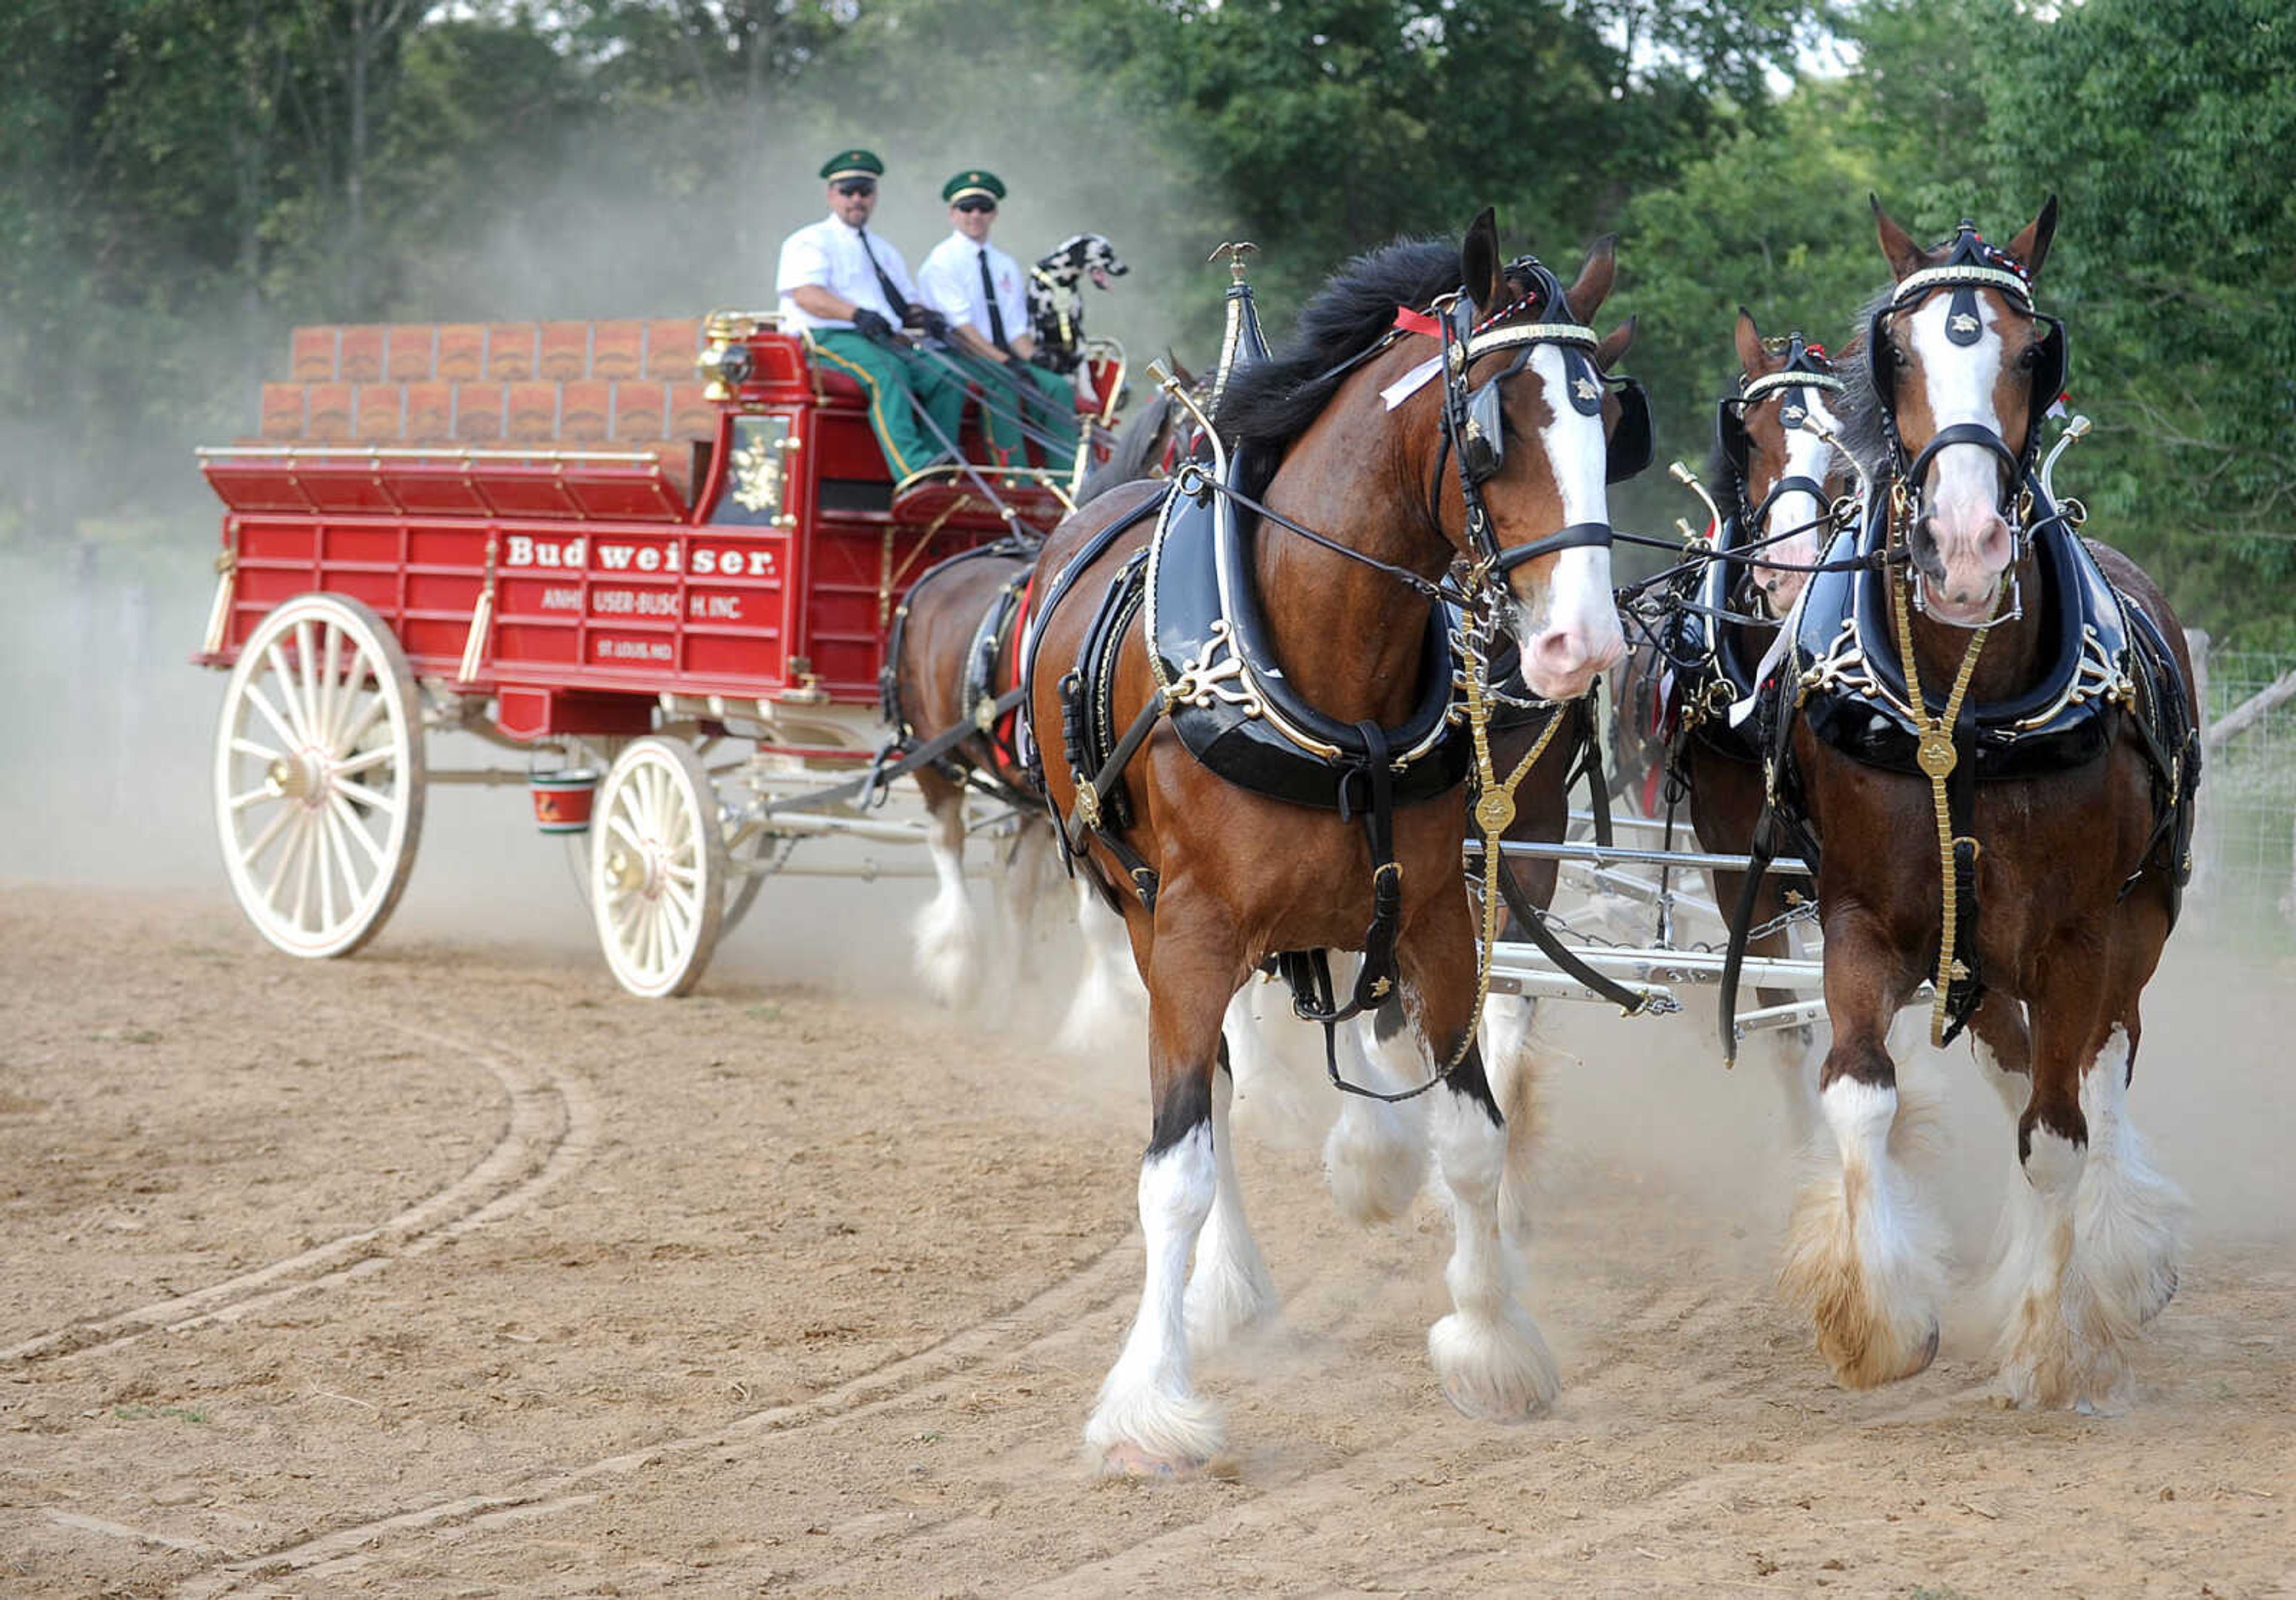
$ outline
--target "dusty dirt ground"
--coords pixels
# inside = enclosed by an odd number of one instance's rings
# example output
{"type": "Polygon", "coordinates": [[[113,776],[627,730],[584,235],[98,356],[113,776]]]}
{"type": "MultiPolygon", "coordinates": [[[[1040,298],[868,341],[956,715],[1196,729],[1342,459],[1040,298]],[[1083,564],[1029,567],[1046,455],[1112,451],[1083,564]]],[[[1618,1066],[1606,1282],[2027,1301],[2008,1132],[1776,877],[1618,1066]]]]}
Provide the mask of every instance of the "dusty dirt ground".
{"type": "MultiPolygon", "coordinates": [[[[2197,1208],[2181,1295],[2152,1326],[2132,1409],[2110,1418],[2004,1410],[1966,1330],[1927,1374],[1874,1394],[1835,1390],[1769,1284],[1791,1180],[1774,1085],[1751,1064],[1726,1078],[1685,1022],[1622,1023],[1581,1009],[1555,1024],[1531,1299],[1567,1385],[1553,1414],[1513,1429],[1470,1424],[1445,1407],[1423,1359],[1449,1229],[1430,1196],[1400,1225],[1364,1233],[1341,1223],[1322,1190],[1315,1143],[1267,1095],[1238,1107],[1249,1203],[1285,1302],[1277,1325],[1203,1369],[1235,1446],[1231,1474],[1153,1485],[1095,1481],[1078,1456],[1080,1423],[1135,1304],[1140,1265],[1132,1179],[1147,1120],[1136,1049],[1078,1063],[1013,1042],[1046,1036],[1042,1005],[1004,999],[961,1025],[851,982],[804,985],[735,938],[696,998],[647,1005],[617,992],[578,930],[520,941],[400,925],[355,961],[310,966],[272,954],[216,890],[182,894],[19,885],[0,890],[0,1587],[9,1596],[1651,1594],[2259,1596],[2289,1593],[2296,1559],[2296,1258],[2292,1258],[2292,975],[2179,948],[2155,989],[2133,1107],[2197,1208]]],[[[2012,1146],[1959,1054],[1925,1068],[1949,1095],[1955,1150],[1943,1179],[1965,1260],[1979,1257],[2012,1146]]],[[[875,942],[898,971],[900,900],[878,887],[875,942]]],[[[767,949],[808,937],[786,917],[767,949]]]]}

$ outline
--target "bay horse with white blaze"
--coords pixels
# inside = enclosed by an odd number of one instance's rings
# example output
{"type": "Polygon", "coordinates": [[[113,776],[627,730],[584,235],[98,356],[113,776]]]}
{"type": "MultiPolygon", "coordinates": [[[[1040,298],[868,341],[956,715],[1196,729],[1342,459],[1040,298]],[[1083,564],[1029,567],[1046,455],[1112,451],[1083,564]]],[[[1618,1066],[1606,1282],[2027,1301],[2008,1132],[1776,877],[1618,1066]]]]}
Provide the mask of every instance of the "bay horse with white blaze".
{"type": "Polygon", "coordinates": [[[1531,686],[1554,700],[1577,698],[1623,648],[1611,597],[1606,480],[1611,435],[1639,406],[1604,382],[1632,327],[1599,338],[1583,324],[1609,292],[1615,266],[1611,241],[1599,244],[1568,291],[1535,260],[1503,264],[1488,210],[1459,244],[1395,244],[1350,262],[1305,309],[1291,349],[1231,378],[1219,406],[1219,431],[1241,457],[1233,474],[1182,470],[1175,486],[1116,489],[1057,529],[1038,567],[1039,614],[1026,675],[1050,800],[1087,873],[1122,909],[1150,1003],[1151,1136],[1137,1188],[1148,1264],[1139,1312],[1085,1431],[1104,1469],[1155,1473],[1193,1469],[1221,1447],[1219,1415],[1193,1388],[1189,1344],[1272,1309],[1273,1290],[1243,1215],[1229,1131],[1222,1013],[1262,960],[1284,953],[1369,949],[1356,999],[1367,1009],[1398,989],[1437,1078],[1430,1121],[1457,1231],[1448,1278],[1455,1309],[1430,1331],[1430,1355],[1447,1396],[1470,1415],[1527,1416],[1556,1391],[1553,1360],[1520,1300],[1498,1215],[1510,1128],[1474,1045],[1480,985],[1474,920],[1461,864],[1467,822],[1443,575],[1461,554],[1475,563],[1475,595],[1517,631],[1531,686]]]}
{"type": "MultiPolygon", "coordinates": [[[[1753,695],[1761,668],[1833,531],[1833,505],[1852,485],[1853,464],[1839,442],[1842,423],[1833,408],[1844,386],[1830,357],[1800,332],[1765,341],[1751,314],[1741,308],[1734,334],[1742,375],[1717,408],[1716,441],[1706,475],[1715,514],[1707,546],[1642,605],[1650,641],[1631,652],[1617,689],[1622,749],[1633,746],[1636,715],[1651,735],[1652,775],[1662,783],[1666,811],[1684,800],[1700,848],[1726,856],[1747,854],[1766,804],[1762,752],[1751,723],[1732,720],[1732,707],[1753,695]]],[[[1792,1142],[1799,1147],[1816,1128],[1810,1029],[1772,1030],[1762,1036],[1784,1089],[1792,1142]]],[[[1804,880],[1764,877],[1747,911],[1759,931],[1745,948],[1759,956],[1789,956],[1787,896],[1807,894],[1804,880]]],[[[1726,917],[1738,908],[1747,874],[1718,868],[1708,874],[1717,905],[1726,917]]],[[[1779,1006],[1797,997],[1787,990],[1757,989],[1762,1004],[1779,1006]]],[[[1735,1038],[1725,1038],[1726,1055],[1735,1057],[1735,1038]]]]}
{"type": "Polygon", "coordinates": [[[2042,411],[2059,396],[2066,361],[2062,325],[2038,311],[2030,285],[2046,260],[2057,212],[2054,198],[2002,251],[1964,223],[1948,242],[1924,250],[1874,202],[1880,242],[1896,282],[1869,309],[1867,360],[1845,364],[1844,435],[1876,480],[1857,543],[1872,566],[1816,577],[1797,613],[1793,651],[1777,676],[1781,816],[1815,849],[1832,1046],[1820,1072],[1820,1104],[1841,1163],[1799,1206],[1782,1283],[1814,1316],[1819,1349],[1846,1386],[1874,1385],[1922,1370],[1936,1352],[1943,1244],[1933,1210],[1893,1139],[1900,1104],[1886,1030],[1926,977],[1938,983],[1931,1042],[1944,1044],[1964,1022],[2015,1125],[2017,1161],[1995,1276],[2004,1376],[2019,1405],[2104,1407],[2120,1398],[2129,1340],[2175,1292],[2177,1191],[2149,1165],[2127,1105],[2141,1030],[2139,1003],[2178,909],[2199,755],[2183,632],[2154,583],[2121,554],[2077,537],[2078,503],[2054,504],[2033,465],[2042,411]]]}

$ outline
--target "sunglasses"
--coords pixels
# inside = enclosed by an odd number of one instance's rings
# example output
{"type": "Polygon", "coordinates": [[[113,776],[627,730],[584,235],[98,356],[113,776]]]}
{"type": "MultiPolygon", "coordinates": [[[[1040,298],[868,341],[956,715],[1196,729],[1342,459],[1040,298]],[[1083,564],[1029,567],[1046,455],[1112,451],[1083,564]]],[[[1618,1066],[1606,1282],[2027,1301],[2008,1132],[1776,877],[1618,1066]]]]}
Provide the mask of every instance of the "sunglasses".
{"type": "Polygon", "coordinates": [[[992,199],[982,197],[968,197],[955,202],[955,209],[964,213],[995,213],[997,209],[997,202],[992,199]]]}
{"type": "Polygon", "coordinates": [[[874,194],[877,185],[873,179],[848,179],[835,185],[836,193],[849,198],[874,194]]]}

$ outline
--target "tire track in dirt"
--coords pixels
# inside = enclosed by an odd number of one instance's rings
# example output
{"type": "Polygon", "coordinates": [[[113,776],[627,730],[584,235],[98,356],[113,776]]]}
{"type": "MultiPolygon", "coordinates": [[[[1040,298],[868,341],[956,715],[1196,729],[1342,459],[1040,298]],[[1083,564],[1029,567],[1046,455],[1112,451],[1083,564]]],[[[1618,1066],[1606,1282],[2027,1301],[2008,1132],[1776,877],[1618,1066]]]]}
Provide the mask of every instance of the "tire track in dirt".
{"type": "Polygon", "coordinates": [[[525,1520],[590,1504],[603,1487],[678,1459],[730,1448],[748,1448],[901,1403],[936,1382],[955,1376],[1005,1351],[1016,1357],[1075,1334],[1078,1325],[1124,1301],[1132,1292],[1128,1245],[1137,1246],[1138,1232],[1132,1230],[1108,1243],[1074,1272],[1024,1301],[964,1326],[916,1352],[894,1359],[811,1398],[750,1412],[709,1432],[663,1440],[555,1473],[549,1483],[529,1489],[473,1494],[392,1512],[286,1547],[231,1561],[182,1582],[175,1592],[184,1600],[206,1600],[232,1592],[246,1582],[323,1573],[338,1563],[357,1564],[372,1545],[393,1533],[525,1520]],[[1041,1330],[1016,1347],[1008,1345],[1011,1335],[1041,1330]]]}
{"type": "Polygon", "coordinates": [[[111,1350],[155,1332],[178,1333],[234,1321],[306,1294],[364,1279],[398,1260],[422,1254],[528,1207],[589,1158],[598,1136],[599,1116],[587,1083],[578,1075],[556,1064],[537,1067],[483,1047],[393,1020],[376,1019],[377,1025],[477,1062],[492,1073],[506,1096],[510,1113],[504,1135],[480,1161],[453,1184],[381,1222],[198,1290],[96,1320],[78,1322],[0,1350],[0,1363],[29,1364],[111,1350]]]}

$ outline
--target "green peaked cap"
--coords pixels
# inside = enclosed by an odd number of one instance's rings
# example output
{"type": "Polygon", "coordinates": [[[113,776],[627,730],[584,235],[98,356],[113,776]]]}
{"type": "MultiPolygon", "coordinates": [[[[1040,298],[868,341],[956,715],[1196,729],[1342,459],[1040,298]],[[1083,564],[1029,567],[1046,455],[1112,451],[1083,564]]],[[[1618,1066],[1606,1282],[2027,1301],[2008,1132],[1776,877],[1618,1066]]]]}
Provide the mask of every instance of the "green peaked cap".
{"type": "Polygon", "coordinates": [[[978,168],[964,170],[949,179],[941,191],[942,198],[953,203],[970,195],[980,195],[1001,201],[1006,193],[1005,185],[996,175],[978,168]]]}
{"type": "Polygon", "coordinates": [[[867,150],[856,148],[840,152],[824,163],[820,173],[821,178],[832,182],[844,178],[859,176],[878,177],[884,174],[883,163],[876,154],[867,150]]]}

